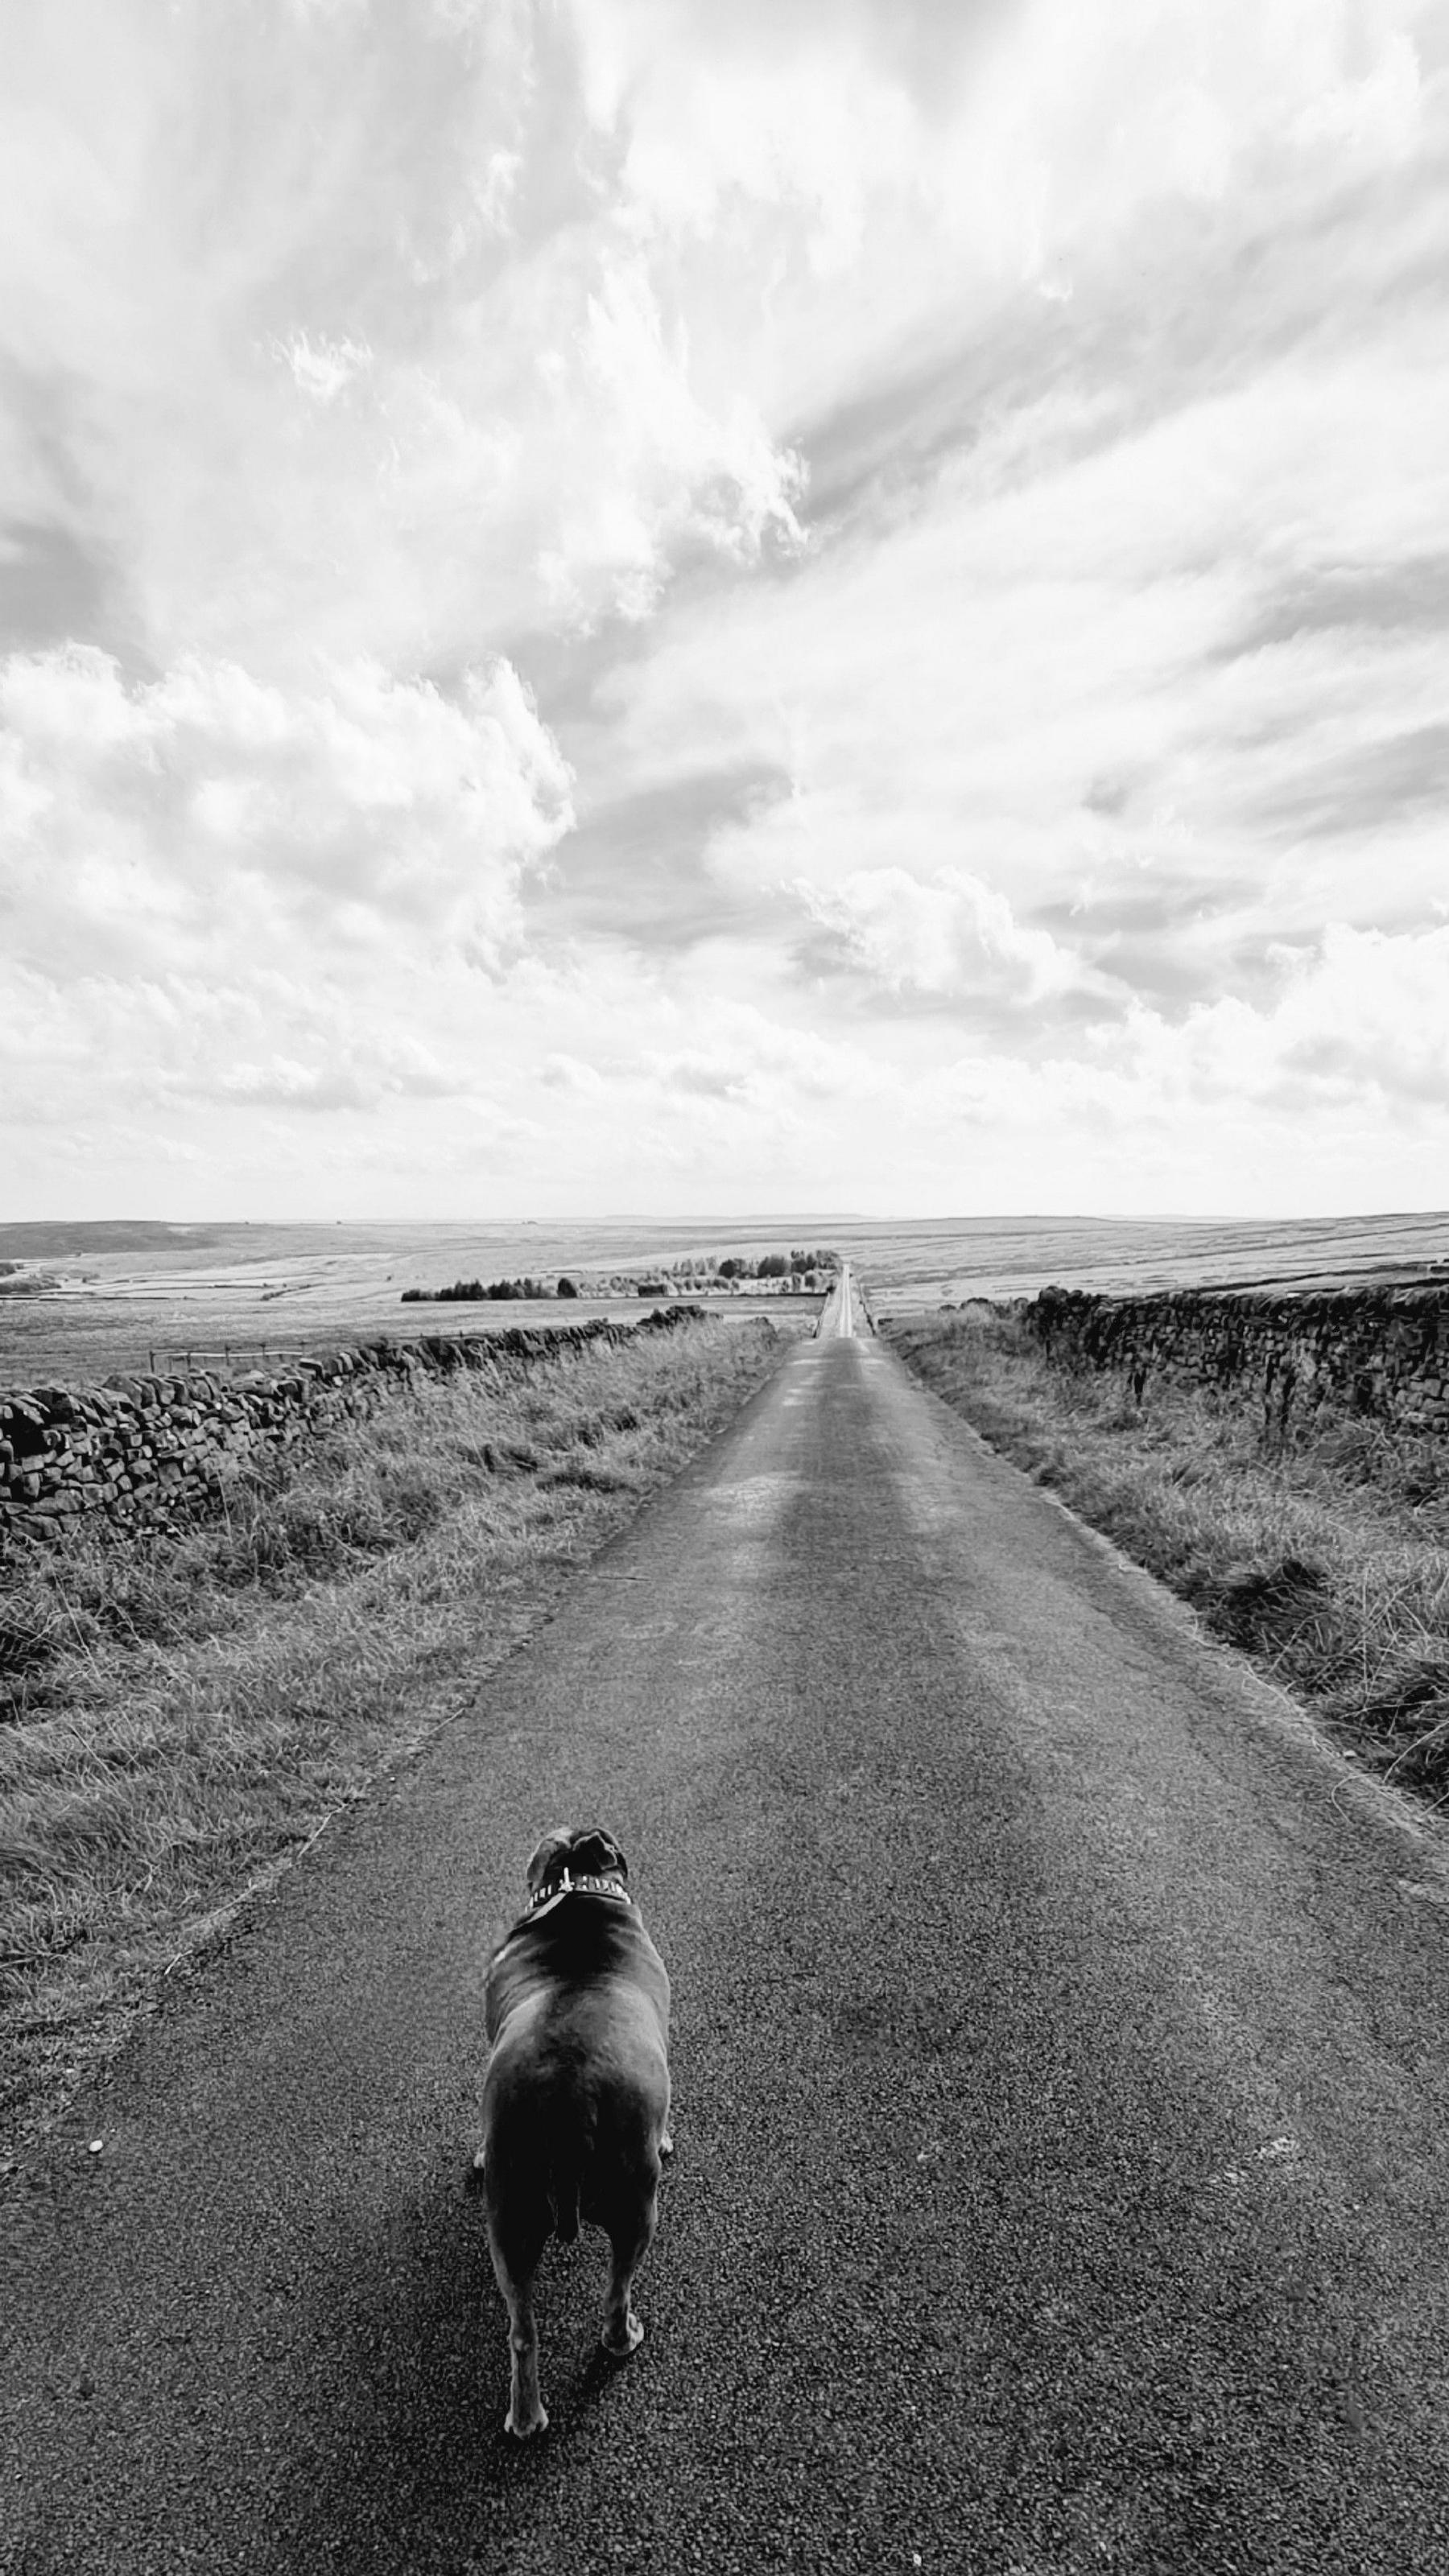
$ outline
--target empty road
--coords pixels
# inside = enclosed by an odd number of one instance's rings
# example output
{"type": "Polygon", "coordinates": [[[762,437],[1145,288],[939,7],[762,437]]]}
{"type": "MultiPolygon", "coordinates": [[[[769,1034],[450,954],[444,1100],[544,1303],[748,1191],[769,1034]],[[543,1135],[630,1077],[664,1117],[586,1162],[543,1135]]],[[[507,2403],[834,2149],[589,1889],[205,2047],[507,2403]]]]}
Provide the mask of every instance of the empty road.
{"type": "Polygon", "coordinates": [[[1305,1723],[906,1377],[886,1347],[843,1331],[795,1347],[731,1430],[594,1563],[550,1625],[479,1685],[475,1708],[345,1822],[179,1988],[6,2203],[0,2565],[25,2576],[556,2571],[970,2571],[973,2576],[1449,2569],[1449,2103],[1445,1837],[1326,1753],[1305,1723]],[[542,1826],[600,1819],[618,1835],[675,1989],[676,2160],[638,2298],[649,2340],[623,2370],[595,2358],[602,2245],[550,2249],[541,2294],[544,2440],[506,2440],[506,2338],[476,2209],[460,2188],[476,2135],[484,1961],[542,1826]]]}

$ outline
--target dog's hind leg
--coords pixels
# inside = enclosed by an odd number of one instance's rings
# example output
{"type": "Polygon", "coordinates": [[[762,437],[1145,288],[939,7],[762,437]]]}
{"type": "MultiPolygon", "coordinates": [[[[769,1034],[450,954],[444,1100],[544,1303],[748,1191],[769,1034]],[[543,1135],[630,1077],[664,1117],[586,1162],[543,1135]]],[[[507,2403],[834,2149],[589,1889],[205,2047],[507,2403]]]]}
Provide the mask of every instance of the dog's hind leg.
{"type": "Polygon", "coordinates": [[[645,2203],[612,2211],[605,2220],[613,2254],[601,2336],[602,2348],[616,2359],[627,2358],[644,2339],[644,2327],[632,2309],[631,2296],[634,2278],[653,2237],[656,2223],[656,2202],[652,2189],[645,2203]]]}
{"type": "Polygon", "coordinates": [[[533,2300],[533,2284],[548,2233],[547,2217],[522,2227],[505,2225],[490,2212],[488,2238],[494,2273],[508,2311],[510,2352],[510,2399],[504,2429],[521,2440],[546,2429],[549,2420],[540,2398],[538,2367],[538,2336],[533,2300]]]}

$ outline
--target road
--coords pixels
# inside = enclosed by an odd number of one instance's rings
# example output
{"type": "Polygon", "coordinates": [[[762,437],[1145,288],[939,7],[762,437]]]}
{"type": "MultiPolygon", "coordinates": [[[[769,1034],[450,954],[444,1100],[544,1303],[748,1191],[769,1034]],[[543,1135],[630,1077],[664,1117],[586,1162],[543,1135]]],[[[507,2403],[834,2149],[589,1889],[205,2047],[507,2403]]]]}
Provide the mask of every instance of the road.
{"type": "Polygon", "coordinates": [[[868,1329],[850,1264],[842,1262],[835,1286],[826,1297],[817,1326],[817,1337],[821,1339],[854,1338],[858,1331],[868,1329]]]}
{"type": "Polygon", "coordinates": [[[369,2571],[967,2571],[974,2576],[1078,2576],[1078,2571],[1431,2571],[1449,2566],[1446,1857],[1443,1832],[1355,1777],[1294,1712],[907,1378],[883,1344],[844,1331],[796,1346],[728,1433],[594,1562],[550,1625],[479,1686],[476,1706],[344,1823],[169,1998],[8,2204],[0,2564],[25,2576],[369,2571]],[[459,2187],[477,2130],[483,1964],[542,1825],[597,1818],[616,1831],[675,1986],[676,2161],[639,2297],[649,2340],[622,2371],[594,2357],[602,2248],[551,2248],[540,2302],[548,2436],[524,2449],[503,2436],[507,2348],[476,2209],[459,2187]]]}

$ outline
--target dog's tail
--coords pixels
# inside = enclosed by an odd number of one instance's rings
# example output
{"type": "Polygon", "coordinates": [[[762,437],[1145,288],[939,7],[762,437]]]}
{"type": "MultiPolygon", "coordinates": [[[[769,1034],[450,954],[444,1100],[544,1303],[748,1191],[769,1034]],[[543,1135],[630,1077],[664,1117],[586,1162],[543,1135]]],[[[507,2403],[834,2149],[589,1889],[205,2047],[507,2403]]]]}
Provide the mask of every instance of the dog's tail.
{"type": "Polygon", "coordinates": [[[549,2182],[549,2200],[554,2232],[563,2242],[573,2242],[580,2233],[580,2177],[576,2164],[559,2161],[554,2164],[549,2182]]]}
{"type": "Polygon", "coordinates": [[[547,2192],[555,2234],[563,2242],[573,2242],[580,2233],[580,2201],[583,2177],[593,2150],[595,2122],[592,2106],[572,2104],[572,2117],[556,2120],[549,2164],[547,2192]]]}

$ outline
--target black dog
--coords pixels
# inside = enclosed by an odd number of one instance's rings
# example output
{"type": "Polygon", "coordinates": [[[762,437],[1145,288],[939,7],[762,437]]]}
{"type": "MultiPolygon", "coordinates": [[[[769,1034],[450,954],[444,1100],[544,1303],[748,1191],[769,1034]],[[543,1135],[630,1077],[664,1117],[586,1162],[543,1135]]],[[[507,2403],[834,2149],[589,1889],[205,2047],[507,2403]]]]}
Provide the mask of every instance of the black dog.
{"type": "Polygon", "coordinates": [[[529,1905],[491,1960],[486,1989],[486,2032],[492,2046],[484,2083],[484,2136],[469,2182],[485,2198],[490,2254],[510,2320],[511,2380],[506,2429],[520,2439],[545,2429],[548,2419],[540,2399],[533,2283],[548,2235],[576,2238],[581,2218],[602,2227],[611,2241],[612,2261],[601,2339],[606,2352],[623,2359],[639,2346],[644,2331],[629,2302],[634,2276],[654,2234],[661,2161],[669,2155],[668,1975],[626,1887],[628,1863],[608,1833],[595,1829],[559,1829],[544,1836],[528,1866],[529,1905]]]}

